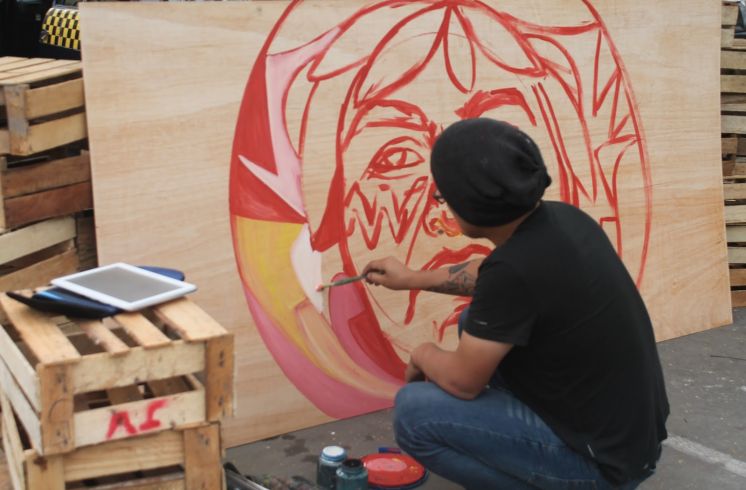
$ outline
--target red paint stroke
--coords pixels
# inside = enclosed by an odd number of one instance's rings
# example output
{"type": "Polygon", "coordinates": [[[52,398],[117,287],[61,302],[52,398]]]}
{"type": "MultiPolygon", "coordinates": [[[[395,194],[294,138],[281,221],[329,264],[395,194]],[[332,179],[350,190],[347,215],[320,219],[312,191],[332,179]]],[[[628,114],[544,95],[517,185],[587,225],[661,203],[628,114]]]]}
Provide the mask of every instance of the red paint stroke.
{"type": "Polygon", "coordinates": [[[146,420],[137,428],[133,425],[128,411],[114,411],[110,418],[109,427],[107,432],[106,439],[111,439],[121,426],[129,436],[135,435],[142,432],[158,428],[162,425],[161,421],[155,418],[155,412],[160,409],[166,407],[168,403],[166,399],[159,399],[151,402],[146,405],[146,420]]]}
{"type": "MultiPolygon", "coordinates": [[[[645,223],[639,257],[640,269],[632,274],[641,285],[648,254],[652,216],[652,184],[646,140],[639,117],[639,111],[626,69],[604,23],[589,0],[582,0],[588,11],[588,19],[573,26],[541,25],[514,17],[479,0],[388,0],[370,2],[326,32],[314,33],[296,49],[309,49],[309,55],[283,79],[268,79],[267,58],[289,56],[291,52],[268,54],[278,32],[290,15],[301,11],[302,1],[293,2],[274,26],[252,69],[238,120],[231,167],[230,206],[232,215],[290,223],[307,223],[307,217],[294,210],[241,165],[238,154],[277,174],[275,141],[271,134],[267,84],[283,88],[283,110],[292,84],[308,84],[309,95],[300,116],[297,154],[302,162],[312,112],[321,85],[344,77],[351,81],[328,110],[337,111],[335,133],[333,169],[321,223],[311,232],[311,247],[320,252],[339,249],[345,276],[356,275],[363,264],[354,263],[349,240],[360,240],[372,251],[383,241],[403,247],[409,264],[420,240],[433,240],[459,233],[450,212],[431,198],[434,187],[427,166],[427,155],[446,122],[429,117],[428,110],[402,98],[403,89],[417,83],[421,73],[433,63],[442,63],[443,81],[468,100],[452,111],[460,118],[476,117],[504,106],[522,109],[534,132],[544,132],[551,146],[544,149],[545,159],[557,162],[554,178],[562,201],[578,206],[594,206],[605,211],[598,222],[615,226],[617,252],[628,257],[631,251],[623,246],[635,227],[625,223],[619,209],[620,198],[617,178],[623,155],[635,151],[644,183],[645,223]],[[374,130],[388,135],[373,152],[362,175],[350,175],[345,163],[353,143],[374,130]],[[369,15],[383,9],[388,27],[375,24],[381,33],[368,52],[344,49],[352,27],[365,28],[369,15]],[[419,56],[411,56],[397,72],[387,68],[386,58],[414,38],[427,40],[419,56]],[[595,48],[591,76],[583,78],[571,46],[580,44],[587,37],[595,48]],[[477,28],[485,18],[512,39],[510,46],[492,46],[477,28]],[[500,86],[477,87],[484,59],[504,75],[500,80],[515,80],[500,86]],[[571,154],[562,126],[569,120],[580,126],[582,150],[571,154]],[[456,72],[452,42],[457,39],[467,43],[456,72]],[[357,55],[339,62],[332,54],[337,49],[357,55]],[[502,48],[520,56],[510,63],[501,53],[502,48]],[[433,19],[428,27],[416,24],[427,16],[433,19]],[[610,67],[609,74],[601,75],[601,66],[610,67]],[[599,135],[598,125],[609,130],[599,135]]],[[[346,288],[344,294],[354,294],[356,311],[332,312],[332,326],[344,346],[370,372],[401,377],[402,366],[376,318],[364,285],[359,283],[346,288]]],[[[355,412],[355,402],[337,410],[314,394],[320,392],[302,374],[301,363],[279,339],[275,326],[266,318],[259,330],[276,359],[297,387],[318,406],[333,416],[355,412]]],[[[464,250],[437,253],[424,267],[439,267],[465,260],[476,252],[464,250]]],[[[461,304],[437,326],[440,340],[446,328],[455,323],[461,304]]],[[[405,322],[415,319],[417,292],[412,292],[405,322]]],[[[263,316],[259,303],[249,300],[254,317],[263,316]]],[[[332,383],[334,388],[355,397],[361,396],[332,383]]],[[[313,382],[331,383],[319,373],[313,382]]],[[[362,397],[365,406],[378,404],[362,397]]],[[[288,124],[284,109],[278,117],[288,124]]]]}
{"type": "Polygon", "coordinates": [[[115,433],[121,427],[131,436],[137,434],[137,430],[130,420],[128,412],[124,411],[114,411],[110,418],[109,426],[106,437],[107,440],[112,438],[115,433]]]}
{"type": "Polygon", "coordinates": [[[167,406],[167,400],[163,399],[153,401],[149,404],[146,409],[147,417],[145,421],[139,426],[139,430],[143,431],[155,429],[161,426],[161,421],[155,418],[155,412],[167,406]]]}

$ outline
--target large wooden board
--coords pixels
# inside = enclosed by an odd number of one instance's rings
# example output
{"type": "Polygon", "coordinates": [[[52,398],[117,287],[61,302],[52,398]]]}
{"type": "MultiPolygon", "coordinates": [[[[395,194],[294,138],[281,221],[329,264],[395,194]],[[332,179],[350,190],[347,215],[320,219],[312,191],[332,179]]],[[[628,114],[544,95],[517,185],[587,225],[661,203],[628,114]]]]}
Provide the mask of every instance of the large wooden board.
{"type": "Polygon", "coordinates": [[[236,335],[237,417],[224,426],[228,446],[388,405],[408,350],[428,338],[453,347],[456,335],[447,320],[464,302],[435,295],[370,291],[360,284],[335,290],[334,296],[316,294],[312,287],[323,278],[354,274],[371,258],[392,253],[418,267],[470,257],[481,248],[452,235],[447,221],[425,220],[426,211],[442,217],[429,201],[428,138],[459,117],[484,113],[517,123],[538,141],[555,180],[546,197],[576,203],[602,222],[640,287],[661,341],[731,322],[720,169],[719,64],[720,6],[718,2],[621,0],[543,2],[520,0],[488,2],[495,9],[433,7],[431,3],[363,2],[351,1],[298,2],[285,16],[286,2],[191,4],[82,4],[83,57],[100,262],[123,261],[181,268],[200,289],[194,300],[236,335]],[[411,179],[383,175],[406,168],[411,179]],[[375,216],[388,213],[378,236],[375,216]],[[376,202],[371,219],[364,214],[376,202]],[[440,254],[444,247],[461,252],[440,254]]]}

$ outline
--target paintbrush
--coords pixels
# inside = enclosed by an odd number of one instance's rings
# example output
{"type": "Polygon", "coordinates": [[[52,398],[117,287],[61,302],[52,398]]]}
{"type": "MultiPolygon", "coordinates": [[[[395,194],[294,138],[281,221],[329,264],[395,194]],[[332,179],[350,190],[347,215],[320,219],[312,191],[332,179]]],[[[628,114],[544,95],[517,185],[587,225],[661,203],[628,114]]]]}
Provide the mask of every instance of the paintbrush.
{"type": "Polygon", "coordinates": [[[327,288],[331,288],[331,287],[343,285],[359,281],[365,279],[367,274],[362,274],[357,276],[345,278],[335,281],[328,283],[323,283],[316,286],[316,291],[321,291],[327,288]]]}

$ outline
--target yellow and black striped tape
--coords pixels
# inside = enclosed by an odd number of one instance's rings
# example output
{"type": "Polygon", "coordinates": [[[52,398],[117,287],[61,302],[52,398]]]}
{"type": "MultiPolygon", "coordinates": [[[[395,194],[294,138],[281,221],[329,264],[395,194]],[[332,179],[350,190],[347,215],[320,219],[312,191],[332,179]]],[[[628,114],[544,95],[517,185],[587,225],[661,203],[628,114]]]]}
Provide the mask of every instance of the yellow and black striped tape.
{"type": "Polygon", "coordinates": [[[53,7],[47,12],[42,26],[41,35],[41,42],[45,44],[76,50],[80,50],[79,13],[77,9],[62,7],[53,7]]]}

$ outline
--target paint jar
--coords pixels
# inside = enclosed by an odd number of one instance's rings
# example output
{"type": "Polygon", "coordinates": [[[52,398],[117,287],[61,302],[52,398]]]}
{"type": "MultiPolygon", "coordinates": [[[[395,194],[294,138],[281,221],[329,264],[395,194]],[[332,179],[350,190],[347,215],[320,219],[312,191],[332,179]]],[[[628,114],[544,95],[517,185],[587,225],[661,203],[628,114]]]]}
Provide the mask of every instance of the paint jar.
{"type": "Polygon", "coordinates": [[[335,490],[336,481],[336,471],[340,466],[346,457],[346,453],[345,449],[339,446],[328,446],[322,449],[317,466],[317,476],[316,481],[318,486],[323,489],[335,490]]]}
{"type": "Polygon", "coordinates": [[[336,473],[337,477],[336,490],[368,490],[368,473],[363,463],[360,459],[347,459],[341,464],[336,473]]]}

